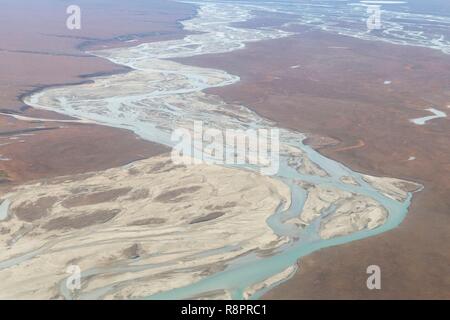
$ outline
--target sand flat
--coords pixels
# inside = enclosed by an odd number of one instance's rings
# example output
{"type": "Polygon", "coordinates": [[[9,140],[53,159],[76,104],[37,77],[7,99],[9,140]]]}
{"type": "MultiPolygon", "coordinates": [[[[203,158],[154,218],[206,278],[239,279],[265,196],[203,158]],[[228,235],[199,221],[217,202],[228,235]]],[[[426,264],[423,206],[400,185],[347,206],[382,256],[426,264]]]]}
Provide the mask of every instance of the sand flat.
{"type": "Polygon", "coordinates": [[[286,240],[275,235],[265,221],[281,203],[289,203],[289,189],[283,184],[273,179],[248,172],[215,166],[201,165],[175,169],[167,155],[136,162],[128,166],[96,173],[84,179],[68,176],[62,179],[67,183],[61,184],[61,178],[20,186],[5,196],[10,204],[9,211],[8,233],[2,233],[0,242],[3,247],[1,261],[22,256],[38,248],[44,248],[38,256],[30,258],[27,262],[0,271],[4,289],[2,298],[50,298],[65,294],[52,284],[64,282],[66,267],[75,261],[86,271],[92,269],[96,276],[84,281],[82,295],[94,297],[98,288],[107,287],[112,283],[122,283],[122,285],[110,288],[97,297],[131,298],[149,295],[185,284],[187,280],[192,281],[210,273],[209,268],[223,268],[232,258],[245,253],[279,247],[286,240]],[[114,192],[114,197],[93,199],[68,209],[65,203],[80,196],[80,192],[91,197],[95,189],[114,190],[118,185],[122,186],[121,193],[114,192]],[[25,219],[23,204],[28,204],[28,211],[36,210],[30,204],[50,196],[59,200],[48,203],[45,214],[32,221],[25,219]],[[171,201],[162,201],[161,195],[177,189],[180,183],[188,186],[171,201]],[[205,219],[192,224],[192,219],[210,215],[212,206],[222,208],[222,214],[214,219],[205,219]],[[139,248],[139,259],[134,261],[122,253],[132,247],[139,248]],[[226,250],[200,258],[198,254],[228,246],[235,247],[232,251],[226,250]],[[149,189],[148,196],[138,200],[132,195],[136,189],[149,189]],[[165,162],[173,170],[156,172],[149,169],[165,162]],[[46,271],[37,279],[32,276],[36,270],[42,270],[44,265],[46,271]],[[27,228],[26,232],[12,242],[18,231],[27,228]],[[27,285],[15,285],[20,277],[27,285]],[[115,266],[119,269],[113,275],[108,271],[115,266]],[[152,277],[147,285],[146,277],[152,277]],[[153,264],[153,268],[143,267],[153,264]],[[167,276],[172,279],[168,284],[167,276]]]}

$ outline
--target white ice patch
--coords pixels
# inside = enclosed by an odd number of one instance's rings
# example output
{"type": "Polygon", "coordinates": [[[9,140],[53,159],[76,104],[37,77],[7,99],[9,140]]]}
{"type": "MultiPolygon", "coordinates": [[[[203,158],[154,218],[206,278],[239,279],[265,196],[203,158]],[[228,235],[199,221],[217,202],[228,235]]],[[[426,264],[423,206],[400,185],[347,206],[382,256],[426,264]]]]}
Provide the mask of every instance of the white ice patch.
{"type": "Polygon", "coordinates": [[[447,114],[445,112],[438,110],[434,108],[428,108],[424,110],[426,110],[429,111],[435,115],[431,116],[427,116],[413,119],[410,119],[410,121],[418,125],[424,125],[429,121],[439,118],[446,118],[447,116],[447,114]]]}

